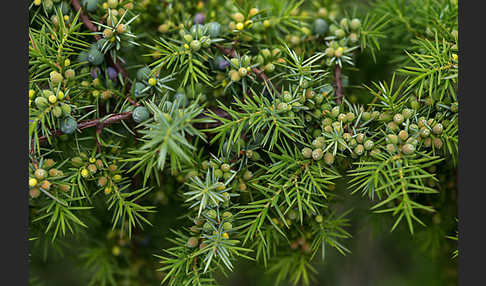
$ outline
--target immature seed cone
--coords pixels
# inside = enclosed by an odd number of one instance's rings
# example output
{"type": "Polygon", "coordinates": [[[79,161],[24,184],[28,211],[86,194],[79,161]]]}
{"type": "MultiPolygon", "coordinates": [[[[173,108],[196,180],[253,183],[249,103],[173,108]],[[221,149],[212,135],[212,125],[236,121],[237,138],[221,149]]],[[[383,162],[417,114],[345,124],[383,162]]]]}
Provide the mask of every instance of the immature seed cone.
{"type": "Polygon", "coordinates": [[[98,180],[97,182],[98,186],[103,187],[107,184],[108,180],[105,176],[101,176],[98,180]]]}
{"type": "Polygon", "coordinates": [[[59,175],[59,171],[57,169],[53,168],[48,171],[49,175],[49,176],[54,177],[58,176],[59,175]]]}
{"type": "Polygon", "coordinates": [[[55,161],[52,159],[46,159],[44,162],[44,167],[49,168],[53,167],[55,165],[55,161]]]}
{"type": "Polygon", "coordinates": [[[387,144],[386,146],[386,150],[391,153],[395,153],[396,151],[396,147],[395,145],[390,143],[391,144],[387,144]]]}
{"type": "Polygon", "coordinates": [[[323,155],[323,153],[322,149],[318,148],[312,151],[312,158],[317,161],[321,159],[322,159],[323,155]]]}
{"type": "Polygon", "coordinates": [[[232,224],[229,222],[225,222],[223,225],[223,229],[227,231],[227,230],[231,230],[232,228],[232,224]]]}
{"type": "Polygon", "coordinates": [[[433,128],[433,133],[437,135],[442,133],[443,129],[443,127],[441,123],[437,123],[433,128]]]}
{"type": "Polygon", "coordinates": [[[243,175],[243,179],[247,181],[251,179],[253,175],[251,171],[247,170],[243,175]]]}
{"type": "Polygon", "coordinates": [[[371,150],[374,146],[374,144],[372,140],[367,140],[364,144],[364,148],[367,150],[371,150]]]}
{"type": "Polygon", "coordinates": [[[91,164],[87,166],[88,171],[91,173],[96,173],[97,169],[96,165],[92,164],[91,164]]]}
{"type": "Polygon", "coordinates": [[[127,26],[123,24],[119,24],[116,29],[117,33],[121,34],[125,33],[127,29],[126,27],[127,26]]]}
{"type": "Polygon", "coordinates": [[[407,143],[402,146],[402,152],[407,155],[413,154],[415,150],[415,147],[411,144],[407,143]]]}
{"type": "Polygon", "coordinates": [[[226,172],[230,171],[230,165],[226,163],[223,163],[221,166],[221,170],[224,172],[226,172]]]}
{"type": "Polygon", "coordinates": [[[359,156],[363,154],[364,152],[364,146],[360,144],[356,146],[354,150],[354,154],[355,153],[359,156]]]}
{"type": "Polygon", "coordinates": [[[435,148],[440,149],[443,147],[443,141],[439,138],[434,138],[433,143],[435,148]]]}
{"type": "Polygon", "coordinates": [[[47,171],[43,169],[40,168],[36,170],[34,174],[37,179],[41,180],[47,177],[47,171]]]}
{"type": "Polygon", "coordinates": [[[35,198],[37,198],[40,194],[40,190],[37,188],[33,188],[29,190],[29,193],[30,197],[35,198]]]}
{"type": "Polygon", "coordinates": [[[401,140],[404,141],[408,139],[408,135],[409,136],[407,131],[403,130],[401,130],[398,135],[401,140]]]}
{"type": "Polygon", "coordinates": [[[66,184],[60,184],[59,187],[59,189],[65,192],[66,192],[70,190],[70,185],[66,184]]]}
{"type": "Polygon", "coordinates": [[[49,190],[52,184],[47,180],[43,180],[45,181],[42,181],[40,187],[45,190],[49,190]]]}
{"type": "Polygon", "coordinates": [[[331,165],[334,163],[334,155],[332,153],[328,152],[326,152],[324,156],[324,160],[326,164],[331,165]]]}
{"type": "Polygon", "coordinates": [[[198,244],[198,238],[194,237],[190,237],[187,242],[187,246],[190,248],[194,248],[198,246],[199,242],[198,244]]]}
{"type": "Polygon", "coordinates": [[[210,223],[206,222],[203,226],[203,231],[207,233],[212,231],[213,229],[213,228],[210,223]]]}
{"type": "Polygon", "coordinates": [[[243,182],[242,181],[239,185],[239,190],[241,191],[245,191],[247,189],[247,185],[243,182]]]}

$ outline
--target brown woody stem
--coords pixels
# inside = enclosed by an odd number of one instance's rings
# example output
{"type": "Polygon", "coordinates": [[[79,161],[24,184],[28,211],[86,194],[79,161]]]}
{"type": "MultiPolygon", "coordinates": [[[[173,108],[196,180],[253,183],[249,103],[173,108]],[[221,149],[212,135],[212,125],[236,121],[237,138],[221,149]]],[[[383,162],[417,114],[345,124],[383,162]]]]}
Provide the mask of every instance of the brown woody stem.
{"type": "Polygon", "coordinates": [[[336,64],[334,68],[334,76],[335,84],[336,88],[335,93],[336,98],[335,99],[336,103],[341,104],[343,96],[343,91],[341,73],[341,68],[340,66],[336,64]]]}

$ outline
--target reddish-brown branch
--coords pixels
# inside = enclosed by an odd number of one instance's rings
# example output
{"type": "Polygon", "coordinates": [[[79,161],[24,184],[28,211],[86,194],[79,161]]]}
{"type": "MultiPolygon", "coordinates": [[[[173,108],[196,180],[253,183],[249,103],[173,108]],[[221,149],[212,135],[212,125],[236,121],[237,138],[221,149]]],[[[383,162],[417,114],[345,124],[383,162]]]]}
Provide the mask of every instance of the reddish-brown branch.
{"type": "MultiPolygon", "coordinates": [[[[98,30],[96,26],[89,20],[88,16],[84,13],[80,4],[78,0],[72,0],[72,5],[75,11],[77,12],[80,10],[81,10],[80,15],[80,17],[83,23],[89,30],[93,32],[97,32],[98,30]]],[[[101,38],[98,34],[94,37],[98,39],[101,38]]]]}
{"type": "MultiPolygon", "coordinates": [[[[132,112],[122,112],[124,113],[115,114],[111,116],[104,120],[102,120],[102,118],[80,122],[77,127],[77,128],[81,130],[92,127],[97,126],[98,126],[98,130],[97,131],[101,129],[105,126],[112,124],[117,123],[123,120],[130,119],[132,114],[132,112]]],[[[60,135],[63,133],[59,130],[52,130],[50,138],[55,137],[60,135]]],[[[42,136],[38,138],[40,143],[48,140],[46,136],[42,136]]]]}
{"type": "MultiPolygon", "coordinates": [[[[104,120],[101,118],[85,121],[79,123],[77,129],[81,130],[92,127],[97,127],[96,136],[100,135],[102,130],[105,126],[110,125],[115,123],[119,123],[124,120],[130,119],[132,115],[132,112],[123,112],[111,116],[104,120]]],[[[220,117],[228,119],[232,119],[230,115],[225,111],[219,108],[215,107],[210,107],[205,110],[199,117],[200,118],[209,117],[205,114],[209,113],[208,111],[210,110],[220,117]]],[[[207,129],[214,128],[222,124],[220,121],[212,123],[200,124],[195,124],[195,127],[199,129],[207,129]]],[[[52,130],[50,136],[51,138],[56,137],[63,134],[60,130],[52,130]]],[[[40,143],[47,141],[47,136],[42,136],[38,138],[40,143]]],[[[33,153],[33,149],[31,149],[31,153],[33,153]]]]}
{"type": "Polygon", "coordinates": [[[340,66],[336,64],[334,68],[334,76],[335,84],[336,88],[335,93],[336,98],[335,99],[336,103],[341,104],[343,96],[343,91],[341,74],[341,70],[340,66]]]}

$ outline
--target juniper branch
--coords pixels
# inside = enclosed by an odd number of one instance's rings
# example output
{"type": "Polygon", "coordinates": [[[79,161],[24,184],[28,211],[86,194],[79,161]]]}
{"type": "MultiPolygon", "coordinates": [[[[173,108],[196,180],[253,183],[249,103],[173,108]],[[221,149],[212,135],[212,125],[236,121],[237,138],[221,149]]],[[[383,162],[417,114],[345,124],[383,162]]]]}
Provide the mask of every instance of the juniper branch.
{"type": "MultiPolygon", "coordinates": [[[[90,31],[94,32],[98,32],[98,29],[89,18],[87,14],[84,13],[80,4],[78,0],[72,0],[72,5],[74,9],[76,12],[80,11],[80,17],[83,23],[90,31]]],[[[108,54],[106,56],[108,63],[112,66],[126,79],[128,78],[128,74],[124,67],[123,67],[119,61],[115,62],[113,58],[108,54]]],[[[96,40],[100,40],[102,38],[100,34],[94,34],[94,36],[96,40]]]]}
{"type": "Polygon", "coordinates": [[[335,99],[336,103],[341,104],[343,96],[342,85],[341,71],[341,67],[340,66],[336,64],[334,68],[334,79],[336,88],[335,93],[336,98],[335,99]]]}

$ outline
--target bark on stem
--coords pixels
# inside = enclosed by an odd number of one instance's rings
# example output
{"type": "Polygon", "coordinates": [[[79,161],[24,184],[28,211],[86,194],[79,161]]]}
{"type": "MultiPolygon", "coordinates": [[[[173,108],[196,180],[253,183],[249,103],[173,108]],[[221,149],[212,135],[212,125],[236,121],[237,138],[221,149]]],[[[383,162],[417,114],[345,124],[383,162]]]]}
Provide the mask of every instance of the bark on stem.
{"type": "Polygon", "coordinates": [[[336,98],[335,99],[336,103],[340,104],[342,103],[343,93],[342,81],[341,74],[341,68],[340,66],[336,64],[334,68],[334,77],[336,89],[335,90],[335,94],[336,98]]]}

